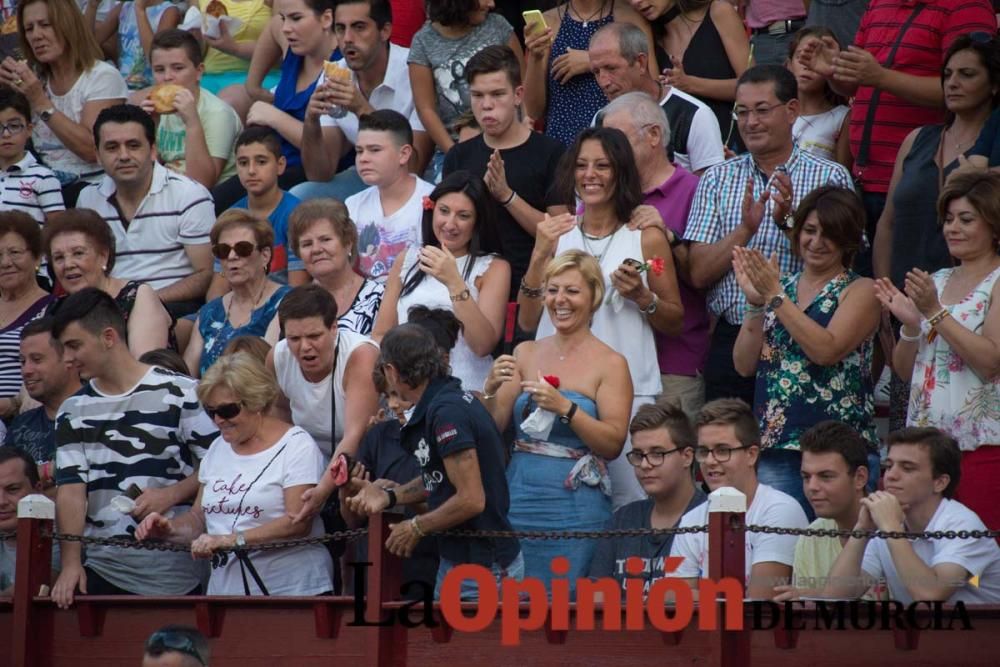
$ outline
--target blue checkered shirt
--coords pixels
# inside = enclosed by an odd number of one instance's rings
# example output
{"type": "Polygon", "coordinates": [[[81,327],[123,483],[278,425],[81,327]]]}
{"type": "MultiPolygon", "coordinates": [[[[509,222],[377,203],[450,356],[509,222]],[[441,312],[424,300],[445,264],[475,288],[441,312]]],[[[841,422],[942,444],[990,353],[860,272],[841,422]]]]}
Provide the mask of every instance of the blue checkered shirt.
{"type": "MultiPolygon", "coordinates": [[[[754,178],[754,199],[760,197],[769,179],[756,164],[751,155],[746,153],[709,168],[702,176],[695,195],[684,236],[686,240],[699,243],[717,243],[741,224],[743,198],[748,180],[754,178]]],[[[793,193],[793,211],[805,195],[816,188],[828,184],[854,189],[848,172],[842,165],[801,150],[796,145],[785,165],[792,183],[793,193]]],[[[756,234],[749,241],[747,247],[759,250],[767,257],[777,254],[782,275],[801,271],[802,261],[792,253],[788,239],[772,222],[773,198],[767,201],[764,219],[756,234]]],[[[737,325],[742,323],[745,298],[737,283],[734,273],[730,269],[708,292],[707,305],[713,315],[724,317],[730,324],[737,325]]]]}

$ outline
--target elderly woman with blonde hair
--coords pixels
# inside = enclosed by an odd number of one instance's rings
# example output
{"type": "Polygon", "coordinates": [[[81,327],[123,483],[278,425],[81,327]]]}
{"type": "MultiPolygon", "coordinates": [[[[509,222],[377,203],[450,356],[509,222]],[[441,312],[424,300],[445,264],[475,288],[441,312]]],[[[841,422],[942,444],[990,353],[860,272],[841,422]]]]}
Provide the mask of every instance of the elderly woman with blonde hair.
{"type": "MultiPolygon", "coordinates": [[[[275,380],[259,361],[245,352],[222,357],[205,374],[198,387],[198,399],[221,432],[203,459],[198,474],[201,487],[192,511],[172,520],[154,512],[141,523],[135,536],[140,540],[155,538],[189,544],[194,558],[209,558],[219,549],[252,549],[253,544],[321,535],[324,529],[319,518],[293,524],[289,517],[300,512],[302,494],[320,480],[326,464],[318,447],[306,431],[268,415],[268,409],[280,391],[275,380]]],[[[323,544],[312,544],[233,556],[213,569],[208,588],[209,595],[319,595],[333,590],[331,557],[323,544]]]]}
{"type": "Polygon", "coordinates": [[[220,216],[209,234],[213,254],[221,261],[223,274],[231,291],[205,304],[199,311],[195,327],[184,354],[185,361],[195,377],[199,377],[222,355],[228,342],[237,336],[248,335],[263,337],[271,345],[277,342],[279,335],[277,309],[282,299],[291,288],[271,280],[268,275],[274,244],[274,233],[270,224],[243,209],[230,209],[220,216]]]}
{"type": "MultiPolygon", "coordinates": [[[[600,530],[611,516],[611,485],[605,461],[616,459],[624,446],[633,398],[632,382],[626,359],[591,333],[591,316],[601,307],[605,294],[604,277],[596,258],[580,250],[568,250],[549,262],[543,275],[544,304],[555,329],[552,335],[520,344],[512,354],[497,358],[485,383],[482,399],[502,432],[513,417],[516,430],[515,448],[507,472],[510,494],[509,520],[516,530],[600,530]],[[538,424],[547,413],[550,425],[538,424]]],[[[521,540],[527,576],[540,578],[548,585],[553,577],[549,565],[554,556],[567,556],[570,561],[569,584],[586,575],[596,545],[589,539],[557,544],[549,541],[521,540]]]]}

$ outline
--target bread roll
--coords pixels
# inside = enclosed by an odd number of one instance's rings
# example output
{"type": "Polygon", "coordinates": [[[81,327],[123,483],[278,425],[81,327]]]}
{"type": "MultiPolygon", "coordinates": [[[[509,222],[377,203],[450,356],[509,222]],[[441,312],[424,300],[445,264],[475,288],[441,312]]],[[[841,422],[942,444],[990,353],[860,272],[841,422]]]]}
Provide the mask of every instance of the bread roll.
{"type": "Polygon", "coordinates": [[[149,98],[153,103],[156,113],[161,114],[169,114],[175,112],[174,102],[176,95],[184,88],[176,84],[167,83],[154,86],[150,93],[149,98]]]}
{"type": "Polygon", "coordinates": [[[333,62],[329,61],[325,61],[323,65],[325,76],[329,79],[339,79],[345,81],[350,81],[351,77],[351,70],[340,66],[333,62]]]}

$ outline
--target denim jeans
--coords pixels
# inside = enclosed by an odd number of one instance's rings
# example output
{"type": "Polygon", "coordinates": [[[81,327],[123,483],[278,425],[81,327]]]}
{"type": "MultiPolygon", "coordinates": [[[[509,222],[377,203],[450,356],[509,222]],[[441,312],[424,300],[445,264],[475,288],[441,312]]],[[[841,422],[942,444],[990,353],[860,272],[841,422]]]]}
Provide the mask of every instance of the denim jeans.
{"type": "MultiPolygon", "coordinates": [[[[495,563],[490,567],[499,590],[503,578],[510,578],[519,581],[524,580],[525,565],[523,556],[520,551],[513,561],[505,567],[495,563]]],[[[446,574],[459,564],[441,557],[438,570],[434,594],[436,600],[440,599],[440,591],[446,574]]],[[[466,579],[461,582],[460,594],[462,601],[479,601],[479,589],[477,581],[466,579]]]]}
{"type": "Polygon", "coordinates": [[[787,449],[765,449],[761,451],[757,472],[758,481],[789,495],[799,502],[811,523],[815,518],[815,514],[811,505],[805,496],[801,473],[801,462],[802,456],[800,451],[787,449]]]}
{"type": "Polygon", "coordinates": [[[332,198],[342,202],[352,195],[362,191],[368,187],[360,177],[355,167],[351,167],[338,173],[330,181],[307,181],[293,187],[289,192],[303,201],[318,198],[332,198]]]}
{"type": "Polygon", "coordinates": [[[733,359],[733,349],[740,329],[739,325],[731,324],[720,317],[713,332],[704,372],[705,391],[704,402],[722,398],[740,398],[752,407],[754,402],[756,378],[740,376],[735,369],[733,359]]]}
{"type": "Polygon", "coordinates": [[[764,33],[753,35],[751,39],[754,49],[753,53],[755,65],[769,64],[783,66],[788,59],[788,52],[789,46],[794,36],[794,31],[782,34],[774,35],[764,33]]]}

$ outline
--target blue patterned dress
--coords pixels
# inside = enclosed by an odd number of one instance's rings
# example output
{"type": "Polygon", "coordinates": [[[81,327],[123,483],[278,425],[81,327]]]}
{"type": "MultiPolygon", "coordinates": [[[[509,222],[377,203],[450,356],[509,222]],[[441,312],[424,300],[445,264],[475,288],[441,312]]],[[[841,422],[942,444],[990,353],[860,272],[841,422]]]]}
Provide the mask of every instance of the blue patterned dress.
{"type": "MultiPolygon", "coordinates": [[[[860,345],[837,364],[825,366],[813,363],[771,310],[764,318],[764,340],[756,377],[755,412],[760,420],[763,448],[799,450],[799,438],[803,432],[823,420],[839,420],[855,428],[872,447],[877,447],[878,440],[875,427],[873,385],[870,373],[874,331],[860,345]]],[[[845,271],[824,286],[805,310],[805,314],[822,327],[828,326],[838,308],[844,290],[860,276],[850,271],[845,271]]],[[[792,303],[798,304],[797,285],[801,272],[783,278],[783,289],[792,303]]]]}
{"type": "Polygon", "coordinates": [[[564,85],[551,75],[551,63],[570,48],[584,51],[588,50],[591,37],[602,27],[614,21],[613,10],[610,14],[585,23],[574,20],[567,11],[562,15],[560,27],[551,47],[547,88],[548,102],[546,116],[545,134],[558,140],[567,146],[572,145],[579,133],[590,126],[596,113],[607,104],[607,99],[592,73],[588,72],[575,76],[564,85]]]}
{"type": "MultiPolygon", "coordinates": [[[[595,455],[591,455],[589,449],[568,426],[556,419],[547,441],[535,440],[526,434],[519,426],[535,408],[527,393],[522,393],[515,402],[513,417],[516,429],[515,449],[507,471],[510,498],[509,521],[515,530],[602,530],[611,515],[610,485],[604,461],[595,455]]],[[[525,564],[525,576],[538,578],[551,590],[551,560],[558,556],[565,556],[570,560],[569,582],[572,596],[577,578],[586,577],[596,546],[594,540],[538,540],[520,539],[525,564]]],[[[597,418],[596,405],[592,399],[574,391],[561,391],[563,395],[577,403],[579,411],[597,418]]]]}
{"type": "Polygon", "coordinates": [[[229,341],[238,336],[247,335],[263,337],[276,314],[278,306],[285,295],[292,289],[288,285],[282,285],[260,306],[253,311],[249,322],[235,329],[228,320],[222,297],[214,299],[201,308],[198,313],[198,328],[204,342],[203,350],[199,365],[200,374],[203,375],[208,369],[222,354],[229,341]]]}

